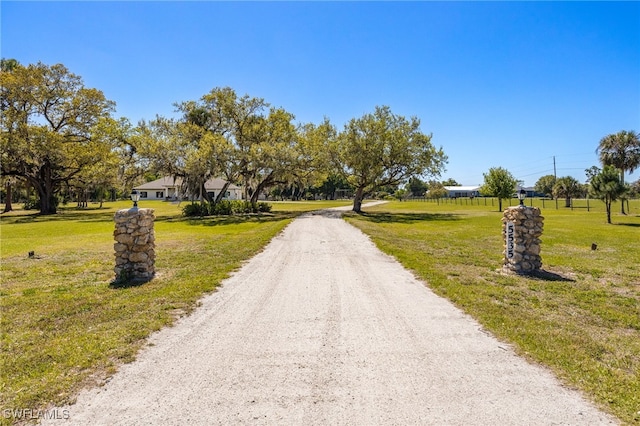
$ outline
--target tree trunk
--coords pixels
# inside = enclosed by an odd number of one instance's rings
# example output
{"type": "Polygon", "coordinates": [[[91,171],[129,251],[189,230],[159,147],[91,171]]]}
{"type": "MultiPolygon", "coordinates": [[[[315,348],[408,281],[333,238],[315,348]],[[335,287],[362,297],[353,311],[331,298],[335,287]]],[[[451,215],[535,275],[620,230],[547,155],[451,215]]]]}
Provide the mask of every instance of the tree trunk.
{"type": "Polygon", "coordinates": [[[257,187],[251,196],[251,197],[250,201],[253,206],[257,205],[258,199],[263,190],[266,185],[266,181],[262,181],[257,187]]]}
{"type": "MultiPolygon", "coordinates": [[[[624,186],[624,169],[620,170],[620,180],[622,185],[624,186]]],[[[624,197],[621,201],[621,213],[624,215],[626,215],[624,203],[624,197]]]]}
{"type": "Polygon", "coordinates": [[[250,201],[253,207],[257,204],[258,200],[264,186],[265,181],[259,183],[255,190],[251,195],[250,201]]]}
{"type": "Polygon", "coordinates": [[[264,178],[257,186],[255,190],[251,196],[251,203],[254,207],[257,204],[259,196],[265,188],[275,183],[273,177],[274,172],[272,171],[269,175],[264,178]]]}
{"type": "Polygon", "coordinates": [[[88,196],[86,192],[80,189],[77,193],[77,207],[78,209],[82,209],[88,207],[88,196]]]}
{"type": "Polygon", "coordinates": [[[45,191],[38,191],[40,199],[40,214],[45,215],[56,214],[57,211],[54,200],[54,195],[45,191]]]}
{"type": "Polygon", "coordinates": [[[55,202],[55,198],[52,172],[50,163],[47,160],[42,167],[41,166],[39,180],[35,186],[40,198],[40,214],[45,215],[56,214],[57,210],[55,202]]]}
{"type": "Polygon", "coordinates": [[[571,207],[571,199],[572,198],[568,197],[566,198],[565,199],[565,207],[567,208],[571,207]]]}
{"type": "Polygon", "coordinates": [[[208,193],[205,187],[205,183],[203,182],[200,187],[200,201],[202,202],[204,201],[209,202],[213,201],[210,198],[208,193]]]}
{"type": "Polygon", "coordinates": [[[353,211],[357,213],[362,213],[361,206],[362,208],[362,203],[364,195],[364,188],[360,187],[359,186],[356,191],[354,199],[353,211]]]}
{"type": "Polygon", "coordinates": [[[258,204],[258,198],[260,195],[260,186],[258,186],[258,187],[251,196],[251,205],[254,206],[257,204],[258,204]]]}
{"type": "Polygon", "coordinates": [[[226,193],[229,186],[230,186],[230,182],[228,181],[226,181],[222,189],[218,195],[216,197],[214,204],[218,204],[224,197],[226,193]]]}
{"type": "Polygon", "coordinates": [[[608,199],[605,199],[606,210],[607,214],[607,220],[608,224],[611,224],[611,207],[612,201],[608,199]]]}
{"type": "Polygon", "coordinates": [[[498,198],[499,202],[499,212],[500,212],[504,211],[502,209],[502,199],[500,198],[498,198]]]}
{"type": "Polygon", "coordinates": [[[5,207],[3,211],[5,213],[12,211],[12,186],[10,181],[7,181],[6,186],[5,207]]]}

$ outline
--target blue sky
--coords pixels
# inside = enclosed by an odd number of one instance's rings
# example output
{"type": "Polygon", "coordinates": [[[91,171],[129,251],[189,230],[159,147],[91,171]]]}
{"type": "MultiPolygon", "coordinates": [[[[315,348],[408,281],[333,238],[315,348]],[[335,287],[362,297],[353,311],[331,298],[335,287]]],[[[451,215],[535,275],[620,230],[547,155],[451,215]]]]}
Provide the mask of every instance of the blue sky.
{"type": "MultiPolygon", "coordinates": [[[[584,183],[584,169],[599,163],[595,151],[602,136],[622,130],[640,131],[640,2],[172,2],[17,2],[1,1],[1,57],[16,59],[22,63],[61,63],[83,78],[86,86],[98,88],[117,104],[117,115],[137,120],[174,115],[173,102],[197,99],[215,87],[231,86],[239,93],[262,98],[295,114],[297,121],[319,123],[326,115],[340,130],[348,120],[373,111],[376,105],[389,105],[395,114],[420,117],[424,133],[433,133],[433,144],[442,146],[450,161],[442,178],[453,178],[465,185],[480,184],[489,168],[501,166],[530,186],[542,175],[552,174],[555,157],[558,176],[572,175],[584,183]]],[[[628,181],[640,179],[639,170],[627,177],[628,181]]]]}

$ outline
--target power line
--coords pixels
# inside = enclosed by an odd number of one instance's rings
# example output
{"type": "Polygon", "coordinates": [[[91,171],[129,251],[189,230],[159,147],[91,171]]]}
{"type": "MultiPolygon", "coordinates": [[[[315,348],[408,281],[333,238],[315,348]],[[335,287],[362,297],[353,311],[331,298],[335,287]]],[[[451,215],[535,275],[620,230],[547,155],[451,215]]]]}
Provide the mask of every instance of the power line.
{"type": "Polygon", "coordinates": [[[542,170],[527,174],[524,175],[520,174],[517,176],[522,178],[525,177],[532,176],[540,174],[547,173],[551,172],[551,169],[545,169],[547,170],[542,170]]]}

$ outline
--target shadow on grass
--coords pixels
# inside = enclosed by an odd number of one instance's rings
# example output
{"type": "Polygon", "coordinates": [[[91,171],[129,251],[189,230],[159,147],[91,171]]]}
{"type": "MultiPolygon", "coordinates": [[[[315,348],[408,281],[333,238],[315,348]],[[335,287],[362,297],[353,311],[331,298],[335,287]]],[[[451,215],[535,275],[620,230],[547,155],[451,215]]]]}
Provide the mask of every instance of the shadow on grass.
{"type": "MultiPolygon", "coordinates": [[[[275,213],[252,214],[225,216],[213,216],[190,218],[182,216],[172,215],[164,215],[156,216],[155,222],[185,222],[191,225],[206,226],[211,226],[237,224],[251,222],[271,222],[289,219],[297,216],[305,212],[298,212],[280,211],[275,213]]],[[[102,212],[94,212],[98,209],[84,209],[71,211],[67,210],[51,215],[41,215],[35,212],[34,213],[11,216],[2,216],[2,224],[16,224],[39,223],[68,221],[87,222],[114,222],[115,210],[102,209],[102,212]]]]}
{"type": "Polygon", "coordinates": [[[276,222],[293,218],[298,216],[303,212],[276,212],[278,213],[260,214],[232,215],[230,216],[211,216],[191,218],[179,217],[162,217],[156,218],[155,222],[181,222],[196,226],[217,226],[248,223],[256,222],[254,223],[276,222]]]}
{"type": "Polygon", "coordinates": [[[528,277],[545,281],[562,282],[575,282],[575,280],[571,278],[552,272],[544,270],[539,270],[529,275],[525,275],[528,277]]]}
{"type": "Polygon", "coordinates": [[[620,226],[636,227],[640,227],[640,223],[615,223],[615,225],[620,226]]]}
{"type": "Polygon", "coordinates": [[[151,281],[152,281],[153,278],[143,279],[115,280],[109,283],[109,288],[114,289],[124,289],[138,287],[151,281]]]}
{"type": "Polygon", "coordinates": [[[67,210],[62,211],[55,214],[47,215],[41,215],[38,213],[32,213],[13,216],[8,216],[2,217],[2,222],[8,224],[36,223],[49,222],[71,221],[88,222],[112,222],[114,217],[115,211],[112,209],[102,208],[104,209],[80,209],[71,211],[67,210]],[[97,210],[102,210],[98,213],[94,212],[97,210]]]}
{"type": "Polygon", "coordinates": [[[460,215],[456,214],[426,213],[368,213],[364,212],[361,214],[353,214],[352,217],[362,218],[375,223],[401,223],[408,224],[427,221],[453,221],[460,220],[460,215]]]}

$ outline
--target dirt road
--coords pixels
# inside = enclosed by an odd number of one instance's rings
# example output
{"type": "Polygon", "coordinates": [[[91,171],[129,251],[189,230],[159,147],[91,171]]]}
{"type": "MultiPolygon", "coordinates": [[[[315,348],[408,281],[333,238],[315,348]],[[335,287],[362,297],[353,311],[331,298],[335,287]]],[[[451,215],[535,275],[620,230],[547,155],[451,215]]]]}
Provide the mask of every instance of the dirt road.
{"type": "Polygon", "coordinates": [[[308,214],[296,220],[262,252],[229,279],[219,291],[205,298],[201,307],[174,326],[152,336],[150,345],[135,362],[124,366],[106,386],[81,393],[76,404],[68,407],[70,419],[63,424],[100,425],[226,425],[230,424],[301,425],[581,425],[616,424],[616,420],[600,412],[575,392],[566,389],[545,369],[531,365],[515,355],[509,347],[485,333],[477,323],[444,300],[436,296],[395,261],[379,251],[360,231],[341,220],[338,213],[308,214]]]}

